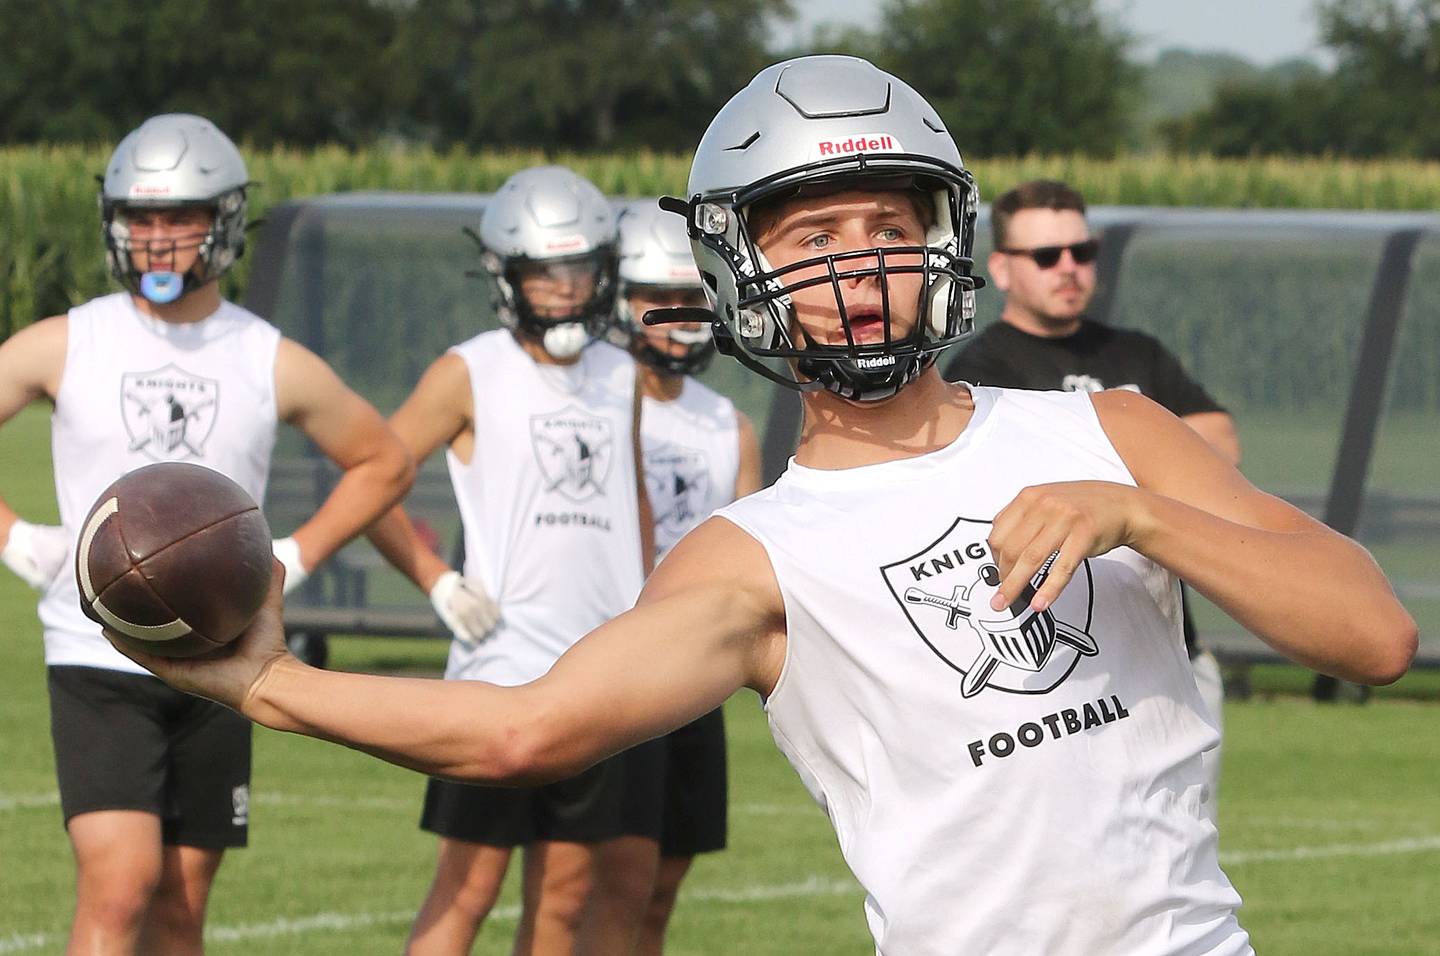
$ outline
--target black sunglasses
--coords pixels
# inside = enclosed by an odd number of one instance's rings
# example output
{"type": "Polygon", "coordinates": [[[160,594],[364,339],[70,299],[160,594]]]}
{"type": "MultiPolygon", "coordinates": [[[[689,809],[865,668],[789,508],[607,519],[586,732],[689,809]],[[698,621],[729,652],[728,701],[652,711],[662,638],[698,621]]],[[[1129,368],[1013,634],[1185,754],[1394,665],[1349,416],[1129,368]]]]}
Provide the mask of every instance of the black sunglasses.
{"type": "Polygon", "coordinates": [[[1000,249],[1003,254],[1024,256],[1032,259],[1040,269],[1050,269],[1057,265],[1063,253],[1068,250],[1077,266],[1093,262],[1097,258],[1100,246],[1099,239],[1092,238],[1084,241],[1068,245],[1044,246],[1031,249],[1000,249]]]}

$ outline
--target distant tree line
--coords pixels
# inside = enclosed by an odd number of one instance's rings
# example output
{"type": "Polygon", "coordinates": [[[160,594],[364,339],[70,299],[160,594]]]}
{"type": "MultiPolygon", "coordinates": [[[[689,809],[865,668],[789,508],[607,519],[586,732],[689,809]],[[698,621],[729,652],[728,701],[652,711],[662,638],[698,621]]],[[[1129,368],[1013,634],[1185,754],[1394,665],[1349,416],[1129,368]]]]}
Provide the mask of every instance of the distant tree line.
{"type": "Polygon", "coordinates": [[[690,149],[717,108],[762,66],[801,51],[855,52],[904,77],[933,101],[968,156],[1076,153],[1106,155],[1153,143],[1182,153],[1440,156],[1440,0],[1318,0],[1317,11],[1336,69],[1230,70],[1211,101],[1172,115],[1156,113],[1158,65],[1149,72],[1132,62],[1132,38],[1090,0],[885,0],[877,30],[829,31],[804,50],[784,49],[778,27],[793,14],[792,0],[146,0],[0,0],[0,30],[7,52],[0,60],[0,144],[55,142],[112,143],[147,115],[164,111],[197,111],[254,146],[337,144],[354,147],[395,142],[469,151],[513,146],[556,150],[690,149]]]}
{"type": "Polygon", "coordinates": [[[1162,125],[1161,135],[1172,149],[1228,156],[1258,154],[1333,155],[1440,159],[1440,0],[1324,0],[1316,5],[1323,41],[1338,61],[1333,72],[1303,71],[1287,77],[1222,85],[1209,107],[1162,125]]]}

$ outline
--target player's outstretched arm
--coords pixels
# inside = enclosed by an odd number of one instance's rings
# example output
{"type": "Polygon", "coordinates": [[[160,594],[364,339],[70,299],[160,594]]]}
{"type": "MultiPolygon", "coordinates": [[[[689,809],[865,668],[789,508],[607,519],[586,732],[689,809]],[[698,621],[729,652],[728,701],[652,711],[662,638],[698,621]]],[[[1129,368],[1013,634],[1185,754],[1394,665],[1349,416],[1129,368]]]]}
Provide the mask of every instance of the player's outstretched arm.
{"type": "Polygon", "coordinates": [[[409,516],[402,506],[395,505],[366,530],[367,537],[381,555],[394,567],[403,573],[421,590],[428,593],[439,577],[451,569],[448,563],[438,555],[419,537],[409,516]]]}
{"type": "MultiPolygon", "coordinates": [[[[389,420],[389,425],[417,463],[423,462],[439,447],[450,444],[464,461],[475,454],[471,426],[473,404],[469,372],[464,360],[454,353],[445,353],[428,368],[412,393],[389,420]]],[[[410,578],[422,591],[429,592],[438,578],[450,569],[415,533],[407,514],[398,505],[367,529],[367,536],[389,563],[410,578]]]]}
{"type": "MultiPolygon", "coordinates": [[[[455,637],[471,646],[485,639],[500,619],[500,609],[478,581],[465,579],[419,538],[407,513],[398,504],[366,530],[368,538],[386,560],[429,596],[432,606],[455,637]]],[[[417,463],[425,461],[439,446],[448,444],[463,461],[474,456],[472,420],[473,402],[468,367],[459,355],[447,352],[431,365],[404,404],[390,419],[390,425],[417,463]]]]}
{"type": "Polygon", "coordinates": [[[1084,558],[1127,544],[1188,582],[1252,632],[1289,658],[1324,673],[1363,683],[1391,683],[1406,671],[1417,647],[1417,629],[1367,550],[1283,501],[1253,487],[1194,431],[1144,396],[1114,390],[1093,396],[1100,423],[1136,480],[1138,487],[1106,482],[1072,482],[1027,488],[996,517],[991,539],[1005,577],[995,602],[1003,606],[1052,552],[1059,550],[1050,578],[1035,595],[1039,606],[1051,602],[1084,558]]]}
{"type": "Polygon", "coordinates": [[[375,409],[347,386],[322,359],[292,340],[282,339],[276,357],[276,393],[279,418],[301,429],[344,473],[324,503],[294,534],[304,568],[314,568],[391,507],[403,496],[414,480],[414,464],[408,451],[375,409]]]}
{"type": "Polygon", "coordinates": [[[783,606],[764,549],[733,525],[716,517],[687,536],[652,575],[637,606],[579,641],[541,680],[517,687],[499,687],[480,682],[409,679],[321,671],[301,664],[285,651],[278,582],[257,620],[228,653],[213,660],[169,659],[131,653],[136,660],[179,689],[220,701],[267,727],[332,740],[427,774],[475,782],[524,784],[567,777],[611,754],[679,726],[711,710],[742,685],[769,692],[784,656],[783,606]]]}
{"type": "MultiPolygon", "coordinates": [[[[53,400],[57,395],[64,366],[68,339],[68,319],[64,316],[56,316],[26,327],[0,343],[0,424],[6,423],[32,401],[47,397],[53,400]]],[[[58,526],[40,526],[24,522],[0,496],[0,556],[8,566],[35,588],[44,588],[60,572],[68,551],[68,538],[58,526]],[[20,530],[12,535],[18,521],[20,530]]]]}

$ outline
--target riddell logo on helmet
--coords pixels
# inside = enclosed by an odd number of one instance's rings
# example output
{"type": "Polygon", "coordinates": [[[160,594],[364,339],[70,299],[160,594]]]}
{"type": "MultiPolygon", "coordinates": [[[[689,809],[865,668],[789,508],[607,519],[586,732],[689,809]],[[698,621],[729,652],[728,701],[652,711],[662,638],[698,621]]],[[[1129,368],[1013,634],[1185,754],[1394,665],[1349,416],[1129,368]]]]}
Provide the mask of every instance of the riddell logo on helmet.
{"type": "Polygon", "coordinates": [[[815,144],[815,153],[820,159],[857,153],[882,152],[903,152],[903,146],[890,134],[862,134],[841,140],[821,140],[815,144]]]}
{"type": "Polygon", "coordinates": [[[587,245],[585,238],[577,233],[567,236],[547,239],[545,246],[546,252],[571,252],[584,251],[587,245]]]}
{"type": "Polygon", "coordinates": [[[153,184],[136,183],[131,186],[130,193],[131,196],[145,196],[168,195],[171,187],[167,184],[153,184]]]}

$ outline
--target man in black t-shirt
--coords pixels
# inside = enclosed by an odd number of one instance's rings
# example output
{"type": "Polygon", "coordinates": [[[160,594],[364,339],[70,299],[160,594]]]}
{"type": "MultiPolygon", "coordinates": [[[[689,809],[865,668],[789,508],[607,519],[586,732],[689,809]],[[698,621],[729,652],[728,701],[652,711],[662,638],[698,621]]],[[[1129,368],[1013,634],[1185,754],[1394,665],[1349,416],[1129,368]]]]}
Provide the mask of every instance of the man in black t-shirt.
{"type": "Polygon", "coordinates": [[[1050,390],[1093,391],[1109,388],[1127,388],[1143,393],[1185,421],[1232,463],[1239,463],[1239,445],[1232,419],[1157,340],[1143,333],[1111,327],[1084,317],[1095,288],[1099,242],[1090,232],[1081,195],[1063,183],[1038,179],[1018,186],[996,199],[990,215],[995,248],[986,263],[994,286],[1007,294],[1000,321],[977,335],[948,366],[946,378],[980,384],[1050,390]]]}
{"type": "MultiPolygon", "coordinates": [[[[1240,449],[1232,418],[1184,369],[1178,360],[1153,337],[1136,331],[1114,328],[1084,317],[1094,292],[1099,241],[1089,231],[1084,201],[1078,192],[1061,182],[1038,180],[1020,185],[996,198],[990,211],[994,245],[987,265],[993,285],[1007,294],[1000,320],[973,338],[946,369],[946,378],[978,384],[1045,390],[1092,391],[1113,388],[1131,389],[1146,395],[1186,422],[1232,464],[1239,464],[1240,449]]],[[[1197,646],[1188,606],[1184,613],[1186,645],[1195,667],[1197,685],[1219,723],[1223,693],[1215,657],[1197,646]]],[[[1205,808],[1213,821],[1218,787],[1219,747],[1206,757],[1211,783],[1205,808]]]]}
{"type": "Polygon", "coordinates": [[[1026,332],[1005,318],[978,335],[949,366],[947,377],[980,384],[1047,390],[1094,391],[1110,388],[1130,389],[1146,395],[1195,428],[1228,458],[1235,459],[1238,448],[1230,416],[1184,369],[1178,360],[1156,339],[1142,332],[1116,328],[1078,316],[1070,333],[1051,337],[1026,332]]]}

